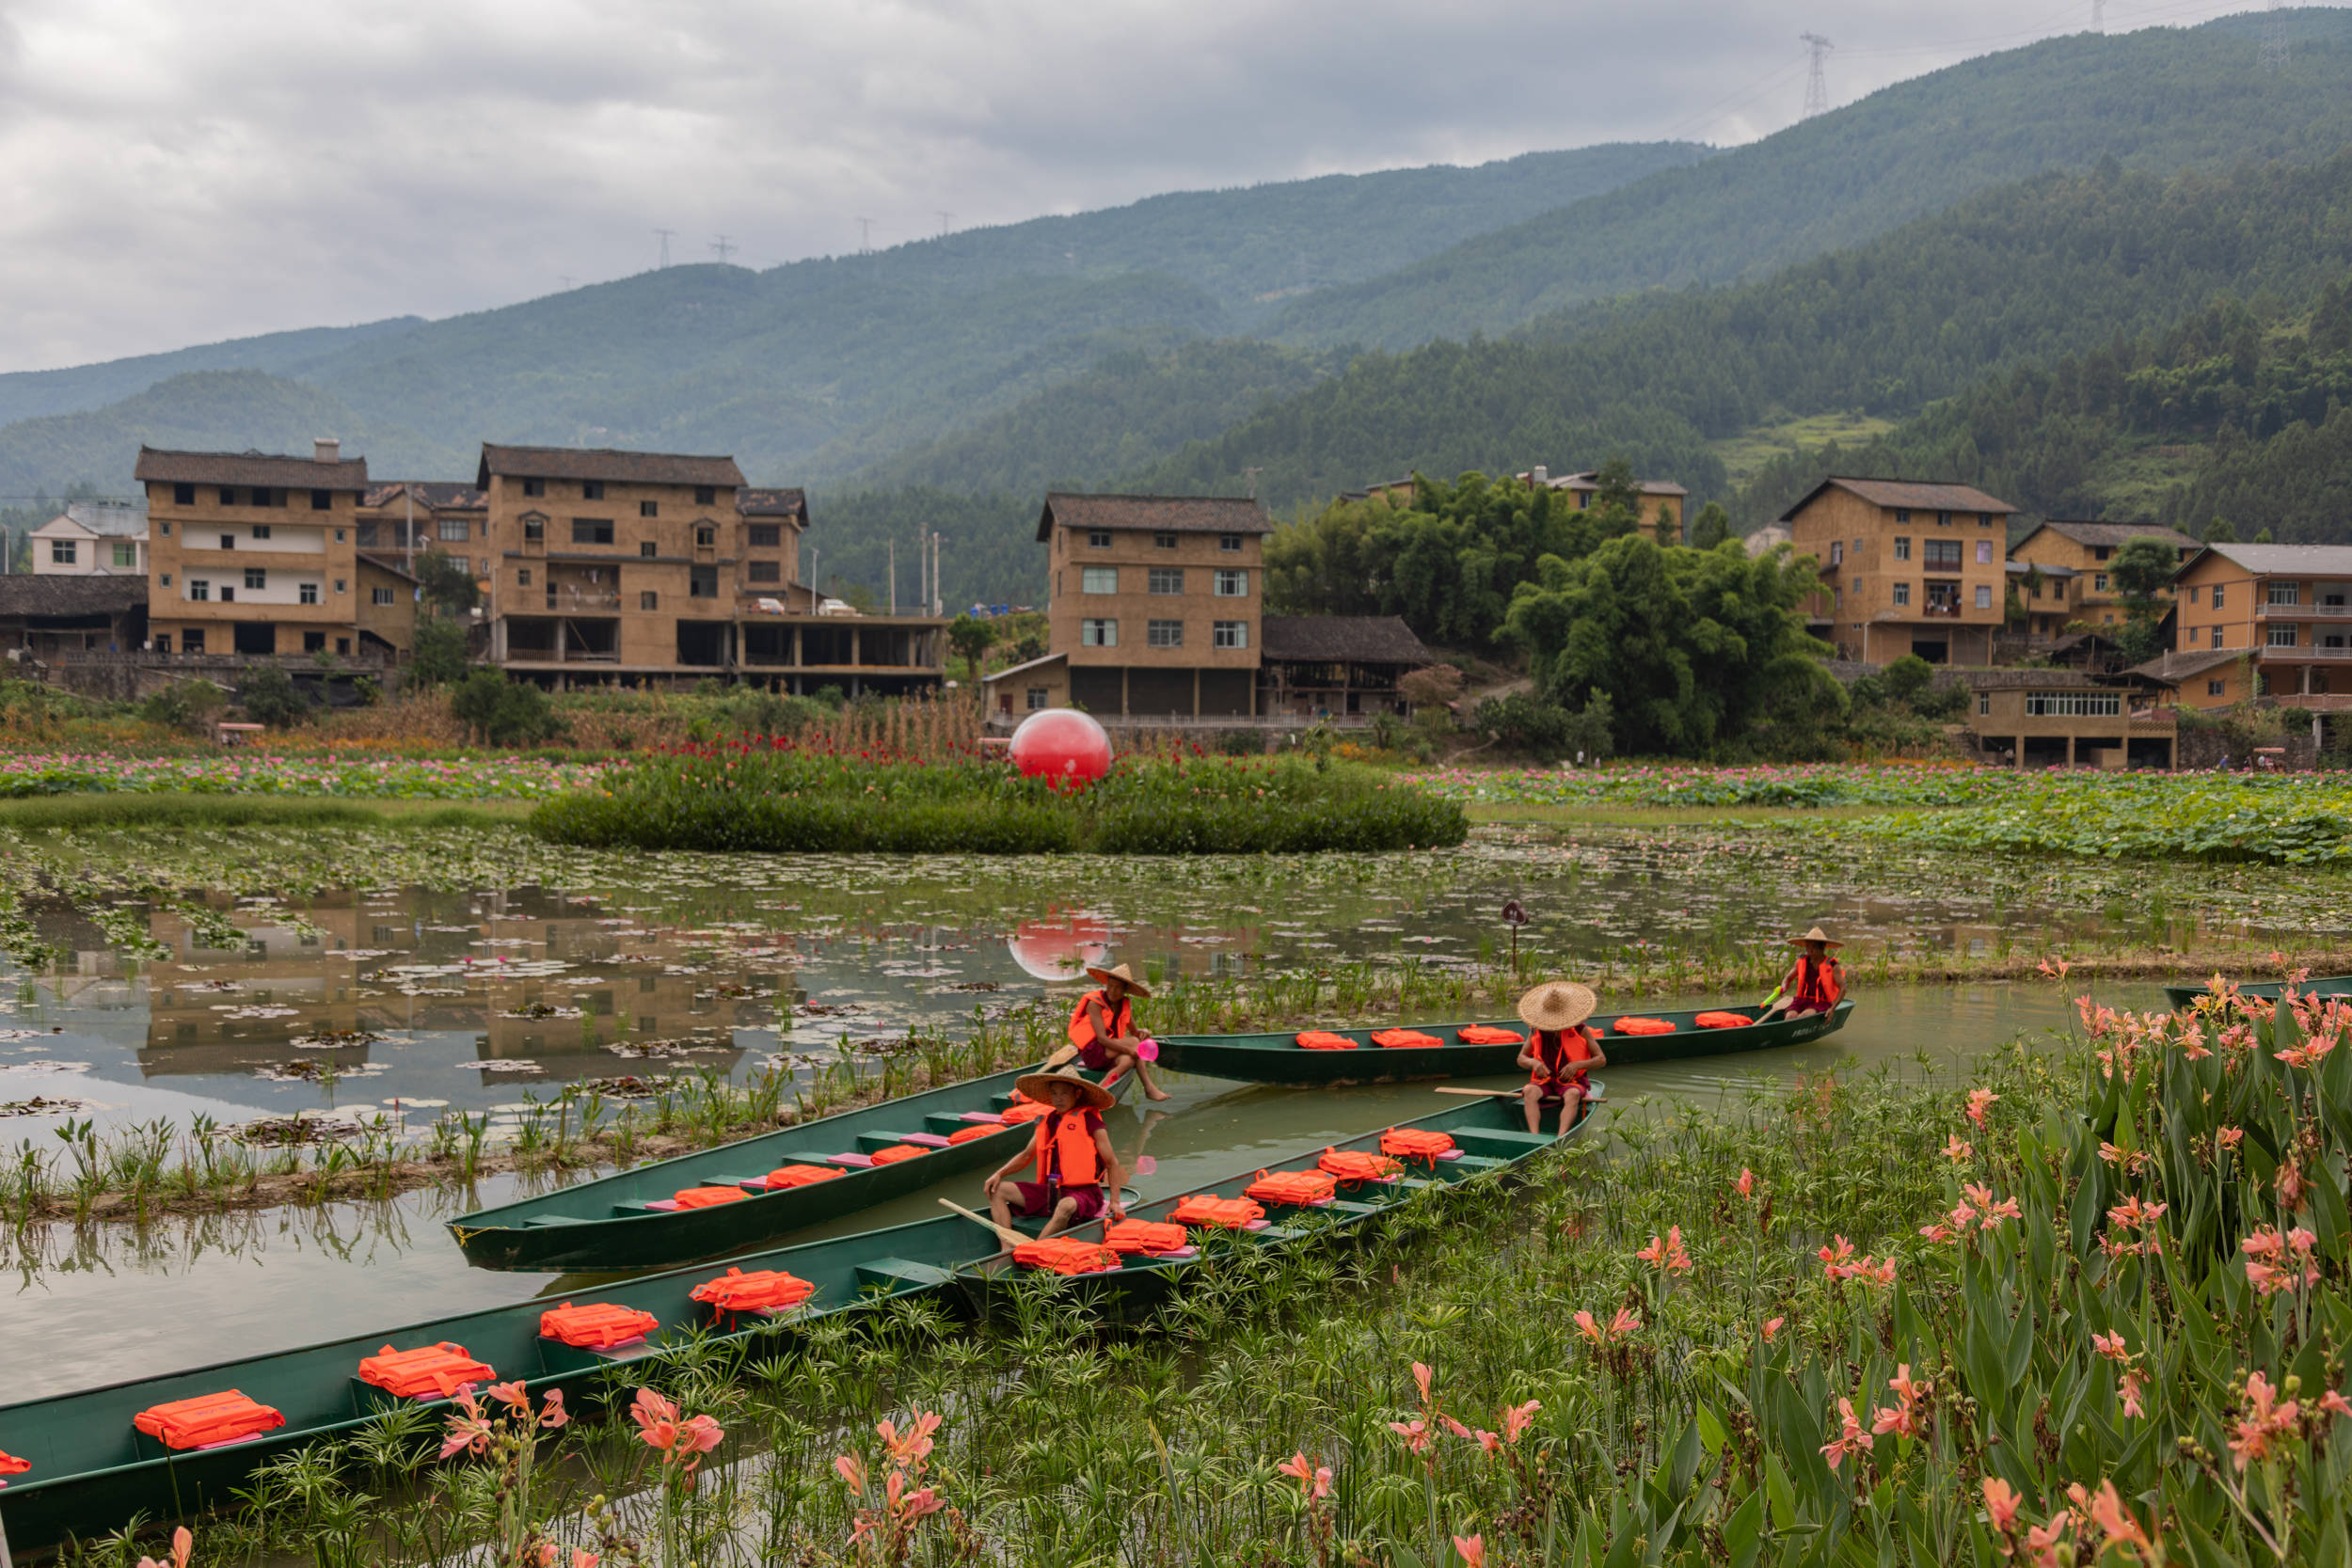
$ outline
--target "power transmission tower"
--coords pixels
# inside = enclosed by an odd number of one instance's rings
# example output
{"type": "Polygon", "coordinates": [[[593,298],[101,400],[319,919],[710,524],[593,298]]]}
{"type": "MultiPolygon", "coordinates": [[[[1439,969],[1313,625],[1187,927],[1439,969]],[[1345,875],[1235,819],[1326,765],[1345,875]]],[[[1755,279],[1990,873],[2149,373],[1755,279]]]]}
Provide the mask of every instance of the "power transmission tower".
{"type": "Polygon", "coordinates": [[[950,231],[955,214],[953,213],[942,210],[936,214],[940,220],[940,235],[945,238],[950,231]]]}
{"type": "Polygon", "coordinates": [[[575,279],[574,275],[563,274],[559,277],[563,291],[569,292],[573,287],[575,279]]]}
{"type": "Polygon", "coordinates": [[[2106,0],[2092,0],[2091,10],[2091,32],[2104,34],[2104,11],[2106,0]]]}
{"type": "Polygon", "coordinates": [[[862,255],[871,254],[870,235],[873,220],[862,216],[855,219],[861,228],[861,240],[858,253],[862,255]]]}
{"type": "Polygon", "coordinates": [[[659,267],[666,269],[670,264],[669,242],[676,231],[669,229],[656,229],[655,231],[660,238],[660,253],[659,267]]]}
{"type": "Polygon", "coordinates": [[[1831,40],[1808,31],[1801,36],[1801,40],[1807,45],[1810,55],[1809,72],[1801,119],[1809,119],[1827,112],[1829,104],[1824,68],[1826,55],[1835,47],[1831,40]]]}
{"type": "Polygon", "coordinates": [[[2274,72],[2283,70],[2288,60],[2288,47],[2280,0],[2269,0],[2260,52],[2261,63],[2265,70],[2274,72]]]}
{"type": "Polygon", "coordinates": [[[731,242],[731,237],[722,234],[714,239],[709,247],[722,264],[725,264],[738,247],[731,242]]]}

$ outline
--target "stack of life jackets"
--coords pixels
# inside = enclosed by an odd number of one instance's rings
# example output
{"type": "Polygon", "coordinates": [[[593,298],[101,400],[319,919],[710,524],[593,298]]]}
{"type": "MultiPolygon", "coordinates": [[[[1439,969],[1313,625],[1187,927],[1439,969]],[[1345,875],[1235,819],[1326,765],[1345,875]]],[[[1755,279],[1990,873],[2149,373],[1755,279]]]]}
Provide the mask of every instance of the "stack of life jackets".
{"type": "Polygon", "coordinates": [[[542,1312],[540,1336],[577,1348],[609,1350],[634,1343],[660,1327],[659,1320],[650,1312],[612,1304],[596,1304],[577,1307],[567,1301],[558,1307],[542,1312]]]}
{"type": "Polygon", "coordinates": [[[1444,1043],[1439,1037],[1408,1028],[1398,1028],[1375,1033],[1370,1037],[1375,1044],[1390,1049],[1409,1049],[1441,1047],[1444,1043]]]}
{"type": "Polygon", "coordinates": [[[1519,1033],[1504,1028],[1487,1025],[1470,1025],[1456,1030],[1456,1038],[1461,1044],[1478,1045],[1525,1044],[1525,1037],[1519,1033]]]}
{"type": "Polygon", "coordinates": [[[1323,1030],[1307,1030],[1295,1036],[1295,1042],[1301,1049],[1324,1051],[1350,1051],[1359,1049],[1358,1042],[1344,1036],[1323,1030]]]}
{"type": "Polygon", "coordinates": [[[698,1186],[680,1190],[674,1195],[673,1202],[681,1210],[691,1210],[713,1207],[745,1199],[748,1196],[740,1187],[725,1186],[698,1186]]]}
{"type": "Polygon", "coordinates": [[[1660,1035],[1675,1032],[1675,1025],[1664,1020],[1642,1017],[1623,1017],[1614,1021],[1611,1027],[1613,1033],[1635,1036],[1660,1035]]]}
{"type": "Polygon", "coordinates": [[[1122,1255],[1168,1253],[1181,1250],[1188,1244],[1188,1235],[1183,1226],[1171,1223],[1126,1219],[1115,1222],[1105,1228],[1104,1244],[1114,1252],[1122,1255]]]}
{"type": "Polygon", "coordinates": [[[175,1450],[209,1448],[251,1437],[286,1425],[281,1412],[253,1401],[237,1389],[225,1392],[159,1404],[138,1413],[134,1419],[135,1428],[175,1450]]]}
{"type": "Polygon", "coordinates": [[[1430,1130],[1391,1128],[1380,1134],[1380,1148],[1383,1153],[1404,1159],[1424,1159],[1434,1164],[1436,1160],[1455,1150],[1456,1144],[1450,1134],[1430,1130]]]}
{"type": "Polygon", "coordinates": [[[1327,1148],[1318,1161],[1319,1168],[1343,1182],[1385,1181],[1399,1174],[1403,1168],[1399,1161],[1386,1156],[1357,1150],[1343,1151],[1327,1148]]]}
{"type": "Polygon", "coordinates": [[[361,1359],[358,1369],[358,1379],[404,1399],[452,1397],[460,1386],[496,1381],[492,1368],[471,1357],[463,1346],[447,1341],[405,1352],[397,1352],[388,1343],[378,1354],[361,1359]]]}
{"type": "Polygon", "coordinates": [[[806,1186],[835,1179],[844,1174],[839,1168],[793,1164],[771,1171],[765,1179],[766,1186],[771,1191],[806,1186]]]}
{"type": "Polygon", "coordinates": [[[884,1165],[898,1163],[919,1156],[928,1151],[919,1147],[904,1144],[899,1144],[875,1151],[871,1158],[876,1165],[884,1165]]]}
{"type": "Polygon", "coordinates": [[[1230,1229],[1244,1229],[1264,1218],[1264,1211],[1261,1205],[1247,1198],[1225,1199],[1203,1193],[1184,1196],[1170,1212],[1171,1219],[1181,1224],[1211,1226],[1230,1229]]]}
{"type": "Polygon", "coordinates": [[[1051,1113],[1051,1108],[1040,1102],[1024,1100],[1011,1103],[1002,1115],[1003,1124],[1019,1124],[1037,1120],[1051,1113]]]}
{"type": "Polygon", "coordinates": [[[1003,1124],[993,1125],[976,1124],[960,1130],[948,1135],[949,1145],[960,1145],[993,1135],[1004,1130],[1003,1124]]]}
{"type": "MultiPolygon", "coordinates": [[[[28,1472],[32,1468],[31,1462],[0,1451],[0,1477],[28,1472]]],[[[0,1481],[0,1486],[5,1486],[5,1481],[0,1481]]]]}
{"type": "Polygon", "coordinates": [[[739,1268],[730,1267],[725,1275],[699,1284],[690,1292],[691,1298],[726,1311],[780,1310],[797,1306],[814,1292],[815,1285],[783,1271],[759,1271],[745,1275],[739,1268]]]}
{"type": "Polygon", "coordinates": [[[1263,1170],[1245,1190],[1247,1196],[1263,1203],[1312,1206],[1327,1203],[1335,1196],[1336,1183],[1334,1177],[1318,1171],[1290,1171],[1270,1174],[1263,1170]]]}
{"type": "Polygon", "coordinates": [[[1693,1022],[1697,1027],[1714,1029],[1745,1027],[1753,1023],[1754,1020],[1742,1014],[1725,1011],[1705,1011],[1694,1016],[1693,1022]]]}
{"type": "Polygon", "coordinates": [[[1046,1270],[1059,1275],[1073,1275],[1114,1270],[1122,1266],[1118,1253],[1108,1246],[1066,1237],[1024,1242],[1013,1248],[1013,1259],[1019,1266],[1046,1270]]]}

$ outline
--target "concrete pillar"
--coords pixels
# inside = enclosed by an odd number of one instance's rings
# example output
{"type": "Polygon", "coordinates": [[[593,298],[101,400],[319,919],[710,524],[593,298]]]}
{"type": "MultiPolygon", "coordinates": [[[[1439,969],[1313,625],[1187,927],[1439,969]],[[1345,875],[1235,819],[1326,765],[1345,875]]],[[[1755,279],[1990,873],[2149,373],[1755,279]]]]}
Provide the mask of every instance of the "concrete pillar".
{"type": "Polygon", "coordinates": [[[1192,715],[1197,719],[1200,716],[1200,670],[1196,666],[1192,672],[1192,715]]]}
{"type": "Polygon", "coordinates": [[[2067,737],[2066,752],[2066,766],[2071,769],[2078,765],[2076,750],[2076,737],[2071,735],[2067,737]]]}
{"type": "Polygon", "coordinates": [[[1122,666],[1120,670],[1120,713],[1123,718],[1128,713],[1129,690],[1129,668],[1122,666]]]}
{"type": "Polygon", "coordinates": [[[791,628],[790,662],[795,668],[803,663],[803,627],[796,622],[791,628]]]}
{"type": "Polygon", "coordinates": [[[861,651],[861,629],[853,626],[850,629],[851,634],[850,663],[854,665],[862,665],[863,661],[861,651]]]}

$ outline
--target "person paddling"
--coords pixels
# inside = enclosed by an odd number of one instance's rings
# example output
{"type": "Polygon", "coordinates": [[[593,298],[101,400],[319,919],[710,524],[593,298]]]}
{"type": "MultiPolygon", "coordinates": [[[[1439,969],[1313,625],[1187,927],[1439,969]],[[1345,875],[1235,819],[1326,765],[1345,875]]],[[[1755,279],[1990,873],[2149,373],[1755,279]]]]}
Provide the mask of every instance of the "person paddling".
{"type": "Polygon", "coordinates": [[[1033,1124],[1037,1130],[1029,1146],[987,1180],[983,1190],[998,1227],[1007,1227],[1015,1214],[1046,1218],[1041,1237],[1049,1237],[1100,1216],[1106,1207],[1113,1221],[1125,1217],[1119,1195],[1123,1180],[1101,1113],[1115,1102],[1112,1095],[1071,1068],[1025,1075],[1015,1085],[1022,1094],[1052,1108],[1033,1124]],[[1006,1183],[1014,1171],[1033,1161],[1035,1180],[1006,1183]]]}
{"type": "Polygon", "coordinates": [[[1792,1018],[1828,1013],[1835,1008],[1844,992],[1846,974],[1832,951],[1845,944],[1832,938],[1817,925],[1801,936],[1789,939],[1789,944],[1801,950],[1795,965],[1783,981],[1777,997],[1757,1017],[1758,1023],[1782,1016],[1792,1018]]]}
{"type": "Polygon", "coordinates": [[[1597,1005],[1591,989],[1570,981],[1552,981],[1534,989],[1520,998],[1517,1011],[1532,1032],[1517,1061],[1534,1075],[1520,1093],[1530,1133],[1540,1132],[1541,1111],[1548,1106],[1559,1106],[1558,1131],[1563,1136],[1577,1124],[1589,1090],[1589,1069],[1607,1065],[1597,1031],[1583,1025],[1597,1005]]]}
{"type": "Polygon", "coordinates": [[[1068,1024],[1068,1037],[1078,1052],[1078,1060],[1090,1070],[1111,1074],[1123,1070],[1136,1072],[1149,1100],[1160,1102],[1172,1096],[1158,1086],[1142,1056],[1143,1040],[1134,1027],[1132,1000],[1137,995],[1148,1000],[1152,994],[1123,963],[1113,968],[1087,967],[1086,974],[1102,987],[1079,999],[1068,1024]]]}

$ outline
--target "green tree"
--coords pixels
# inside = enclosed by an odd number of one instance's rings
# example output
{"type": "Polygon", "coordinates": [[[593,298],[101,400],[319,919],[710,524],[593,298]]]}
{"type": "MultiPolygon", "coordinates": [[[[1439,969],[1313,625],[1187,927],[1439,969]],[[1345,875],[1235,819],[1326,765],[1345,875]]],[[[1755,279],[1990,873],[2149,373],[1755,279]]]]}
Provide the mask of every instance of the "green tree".
{"type": "Polygon", "coordinates": [[[468,639],[466,627],[457,622],[430,615],[420,617],[415,628],[408,677],[413,686],[429,689],[465,678],[468,663],[468,639]]]}
{"type": "Polygon", "coordinates": [[[425,603],[445,616],[468,615],[481,601],[480,588],[471,567],[463,560],[436,547],[416,561],[416,575],[425,603]]]}
{"type": "Polygon", "coordinates": [[[2216,517],[2206,527],[2201,537],[2206,544],[2220,544],[2236,542],[2237,536],[2235,529],[2226,518],[2216,517]]]}
{"type": "Polygon", "coordinates": [[[1711,550],[1725,543],[1731,536],[1729,515],[1719,502],[1709,501],[1700,511],[1692,522],[1688,542],[1692,548],[1711,550]]]}
{"type": "Polygon", "coordinates": [[[1892,701],[1915,709],[1932,682],[1934,667],[1917,655],[1904,655],[1889,662],[1881,673],[1886,697],[1892,701]]]}
{"type": "Polygon", "coordinates": [[[531,743],[549,738],[561,730],[545,692],[533,683],[510,681],[503,672],[490,667],[475,670],[459,684],[452,699],[452,714],[478,733],[485,743],[494,745],[531,743]]]}
{"type": "Polygon", "coordinates": [[[966,662],[967,678],[977,679],[980,673],[980,661],[990,648],[998,641],[999,627],[992,621],[979,619],[966,612],[957,615],[946,627],[950,649],[966,662]]]}
{"type": "Polygon", "coordinates": [[[307,717],[312,705],[310,696],[280,668],[272,663],[246,670],[237,689],[238,702],[252,721],[273,728],[288,727],[307,717]]]}
{"type": "Polygon", "coordinates": [[[2143,537],[2127,540],[2109,562],[2109,574],[2133,617],[2153,618],[2160,612],[2163,595],[2179,565],[2178,547],[2157,537],[2143,537]]]}

